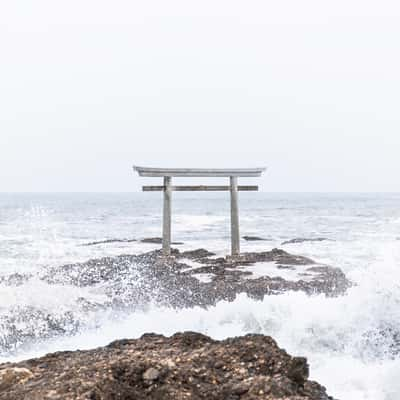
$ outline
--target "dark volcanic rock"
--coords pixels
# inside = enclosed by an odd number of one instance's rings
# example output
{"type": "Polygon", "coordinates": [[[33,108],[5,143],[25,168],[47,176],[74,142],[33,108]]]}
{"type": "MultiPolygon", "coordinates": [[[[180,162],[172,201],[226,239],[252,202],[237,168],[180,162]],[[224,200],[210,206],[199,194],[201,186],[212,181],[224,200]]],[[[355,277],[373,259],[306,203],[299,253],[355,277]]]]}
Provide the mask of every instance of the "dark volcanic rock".
{"type": "MultiPolygon", "coordinates": [[[[7,354],[12,352],[18,343],[22,347],[36,339],[39,333],[41,340],[49,339],[53,337],[74,334],[78,332],[79,328],[83,325],[79,318],[67,311],[56,314],[51,314],[33,306],[26,307],[14,307],[9,310],[9,316],[0,315],[0,325],[3,329],[0,336],[0,353],[7,354]]],[[[75,313],[79,312],[79,308],[75,313]]]]}
{"type": "Polygon", "coordinates": [[[306,257],[293,255],[279,249],[255,253],[243,253],[238,259],[220,258],[213,259],[208,257],[210,253],[204,250],[181,253],[175,249],[171,258],[164,259],[159,250],[139,255],[128,255],[91,260],[87,262],[52,268],[41,279],[53,284],[68,284],[83,287],[107,284],[108,293],[115,303],[130,305],[152,302],[175,307],[185,307],[214,305],[221,300],[232,300],[240,293],[245,293],[252,297],[261,298],[265,295],[281,293],[288,290],[303,291],[310,294],[323,293],[333,296],[343,293],[350,285],[341,269],[326,266],[316,265],[314,261],[306,257]],[[265,277],[254,279],[241,279],[247,273],[236,268],[253,264],[259,262],[273,262],[278,266],[310,266],[307,270],[315,275],[315,279],[290,281],[277,277],[265,277]],[[212,282],[200,282],[194,275],[198,273],[211,273],[216,275],[212,282]],[[202,267],[192,268],[180,260],[193,257],[202,267]]]}
{"type": "Polygon", "coordinates": [[[243,253],[238,257],[234,259],[229,258],[221,258],[211,259],[206,257],[199,260],[200,263],[208,264],[217,265],[215,264],[223,265],[225,268],[233,265],[236,266],[253,264],[259,262],[274,262],[278,264],[293,265],[312,265],[316,263],[309,258],[302,256],[293,255],[283,250],[275,248],[269,251],[261,252],[251,252],[243,253]]]}
{"type": "Polygon", "coordinates": [[[102,244],[117,243],[129,243],[134,242],[137,240],[135,239],[107,239],[107,240],[91,242],[83,244],[82,246],[90,246],[102,244]]]}
{"type": "Polygon", "coordinates": [[[40,278],[51,284],[65,284],[83,287],[93,286],[101,284],[105,287],[111,302],[118,307],[141,305],[151,302],[179,308],[184,307],[215,305],[219,300],[234,300],[237,294],[244,293],[254,298],[261,299],[266,295],[277,294],[290,290],[295,291],[303,291],[309,294],[322,293],[331,296],[343,294],[350,284],[341,270],[328,266],[316,265],[314,261],[305,257],[292,255],[282,250],[276,249],[267,252],[251,253],[243,253],[239,259],[232,260],[224,258],[209,259],[209,252],[203,250],[181,253],[175,249],[171,258],[164,259],[159,250],[139,255],[128,255],[104,258],[81,263],[52,268],[40,278]],[[255,279],[243,279],[248,273],[238,268],[258,262],[273,262],[278,266],[293,266],[300,267],[314,279],[305,280],[299,279],[292,281],[285,280],[279,277],[263,277],[255,279]],[[201,282],[195,276],[199,273],[213,273],[212,282],[201,282]],[[200,268],[194,268],[184,263],[184,258],[194,257],[200,268]]]}
{"type": "MultiPolygon", "coordinates": [[[[162,238],[156,237],[152,238],[145,238],[140,241],[143,243],[161,244],[162,244],[162,238]]],[[[172,245],[182,245],[185,243],[179,242],[172,242],[172,245]]]]}
{"type": "MultiPolygon", "coordinates": [[[[2,329],[0,340],[0,352],[9,353],[19,348],[50,337],[72,335],[82,329],[92,327],[105,314],[112,313],[116,318],[138,310],[144,310],[149,304],[153,304],[176,308],[187,308],[195,306],[206,307],[216,305],[220,300],[233,301],[241,292],[253,299],[261,300],[268,295],[278,295],[287,291],[302,291],[310,295],[322,293],[328,296],[336,296],[344,293],[351,284],[340,269],[318,264],[308,258],[291,254],[279,249],[255,253],[243,253],[238,259],[223,258],[212,258],[212,253],[202,249],[183,253],[173,248],[172,257],[163,258],[160,250],[138,255],[123,255],[90,260],[86,262],[46,268],[44,272],[32,278],[41,280],[61,291],[63,285],[67,291],[77,287],[88,288],[87,292],[99,293],[100,296],[79,297],[73,300],[74,305],[67,309],[42,307],[19,307],[0,315],[0,325],[2,329]],[[253,276],[250,268],[255,264],[260,271],[259,261],[268,263],[266,271],[276,270],[273,275],[253,276]],[[293,280],[284,279],[279,275],[283,267],[293,273],[293,280]]],[[[11,277],[8,281],[23,285],[24,277],[11,277]]]]}
{"type": "Polygon", "coordinates": [[[309,381],[309,369],[306,359],[290,356],[284,350],[280,349],[272,338],[261,335],[250,335],[222,341],[215,341],[204,335],[189,332],[168,337],[148,333],[138,340],[124,340],[113,342],[109,346],[88,351],[64,352],[50,354],[44,357],[15,364],[0,364],[0,400],[72,399],[77,400],[162,400],[204,399],[217,400],[291,399],[296,400],[333,400],[326,392],[325,388],[315,382],[309,381]]]}
{"type": "Polygon", "coordinates": [[[327,241],[331,241],[331,239],[325,238],[294,238],[296,239],[289,240],[282,243],[282,245],[291,244],[297,244],[307,242],[316,242],[327,241]]]}
{"type": "Polygon", "coordinates": [[[0,283],[5,285],[8,286],[20,286],[32,277],[33,276],[29,274],[25,274],[16,273],[6,276],[0,277],[0,283]]]}
{"type": "Polygon", "coordinates": [[[180,253],[180,258],[187,258],[196,260],[197,259],[201,259],[207,257],[211,257],[215,255],[216,254],[208,251],[209,250],[203,249],[196,249],[198,250],[188,251],[187,251],[180,253]]]}
{"type": "Polygon", "coordinates": [[[269,241],[272,239],[267,239],[255,236],[243,236],[243,239],[247,241],[269,241]]]}
{"type": "Polygon", "coordinates": [[[270,251],[263,252],[245,253],[241,253],[241,260],[249,262],[275,262],[279,264],[292,265],[311,265],[316,263],[309,258],[303,256],[299,256],[290,254],[283,250],[274,248],[270,251]]]}

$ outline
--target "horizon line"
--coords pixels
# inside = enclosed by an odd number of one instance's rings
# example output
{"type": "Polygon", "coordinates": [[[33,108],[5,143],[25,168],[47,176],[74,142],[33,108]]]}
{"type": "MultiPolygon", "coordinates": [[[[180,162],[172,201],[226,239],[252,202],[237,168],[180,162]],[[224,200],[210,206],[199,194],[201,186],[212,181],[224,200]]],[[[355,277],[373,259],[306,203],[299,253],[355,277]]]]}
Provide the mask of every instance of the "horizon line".
{"type": "MultiPolygon", "coordinates": [[[[117,194],[140,193],[144,192],[141,190],[134,190],[130,191],[0,191],[0,195],[3,194],[117,194]]],[[[400,191],[271,191],[259,190],[255,193],[287,194],[400,194],[400,191]]]]}

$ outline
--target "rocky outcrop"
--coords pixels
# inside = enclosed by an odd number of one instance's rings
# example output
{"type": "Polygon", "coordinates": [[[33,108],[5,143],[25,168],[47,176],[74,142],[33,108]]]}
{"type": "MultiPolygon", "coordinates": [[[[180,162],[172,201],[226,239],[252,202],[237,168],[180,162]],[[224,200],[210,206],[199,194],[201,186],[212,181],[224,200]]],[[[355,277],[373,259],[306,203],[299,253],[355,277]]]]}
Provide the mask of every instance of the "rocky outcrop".
{"type": "Polygon", "coordinates": [[[145,309],[149,304],[153,304],[176,308],[187,308],[196,306],[207,307],[215,305],[221,300],[234,301],[238,294],[243,293],[256,300],[260,300],[269,295],[278,295],[287,291],[302,291],[310,295],[322,293],[328,296],[335,296],[344,293],[351,284],[340,269],[320,264],[306,257],[293,255],[279,249],[254,253],[243,253],[240,258],[218,257],[204,249],[181,252],[175,249],[171,258],[162,258],[160,250],[138,255],[124,255],[90,260],[86,262],[51,267],[37,276],[12,275],[2,280],[1,284],[12,285],[23,285],[28,279],[38,279],[59,290],[73,290],[83,288],[81,297],[76,297],[68,308],[50,308],[35,305],[10,307],[5,315],[0,313],[0,324],[2,328],[0,339],[0,353],[9,353],[38,341],[47,340],[53,337],[77,334],[81,330],[96,324],[96,320],[104,314],[117,311],[128,312],[145,309]],[[90,291],[102,294],[99,296],[84,296],[90,291]]]}
{"type": "Polygon", "coordinates": [[[340,269],[320,264],[309,258],[291,254],[283,250],[277,249],[263,252],[243,253],[239,258],[219,257],[205,249],[201,249],[181,252],[175,249],[171,258],[162,258],[160,250],[137,255],[124,255],[90,260],[86,262],[52,267],[35,276],[13,274],[2,278],[0,283],[4,285],[21,286],[33,279],[42,281],[58,290],[68,290],[75,294],[77,289],[82,288],[82,296],[77,296],[67,308],[46,307],[46,305],[16,305],[8,308],[5,313],[0,313],[0,324],[2,328],[0,339],[0,354],[7,354],[42,341],[56,337],[73,335],[84,329],[89,329],[96,326],[96,321],[108,313],[120,311],[129,313],[145,309],[150,304],[175,308],[204,307],[215,306],[220,300],[233,301],[241,292],[255,300],[263,300],[266,295],[277,295],[289,291],[301,291],[311,295],[323,293],[327,296],[336,296],[344,293],[351,284],[340,269]],[[99,296],[84,295],[91,292],[99,294],[99,296]]]}
{"type": "Polygon", "coordinates": [[[33,277],[33,275],[31,274],[26,274],[15,273],[8,275],[4,276],[0,276],[0,284],[2,284],[8,286],[20,286],[33,277]]]}
{"type": "Polygon", "coordinates": [[[108,240],[97,241],[86,243],[81,246],[92,246],[101,244],[120,243],[129,243],[134,242],[137,240],[135,239],[106,239],[108,240]]]}
{"type": "Polygon", "coordinates": [[[179,258],[186,258],[194,260],[201,260],[210,257],[215,256],[215,253],[213,253],[205,249],[197,249],[197,250],[178,252],[175,251],[175,254],[179,254],[179,258]]]}
{"type": "Polygon", "coordinates": [[[318,264],[307,257],[292,255],[282,250],[274,249],[270,251],[253,253],[243,253],[237,260],[223,257],[213,259],[211,253],[203,249],[182,253],[176,249],[172,252],[173,256],[167,259],[163,258],[159,250],[139,255],[128,255],[91,260],[87,262],[52,268],[40,278],[51,284],[68,284],[81,287],[93,286],[100,284],[105,285],[108,293],[114,302],[125,301],[131,305],[152,302],[174,307],[185,307],[214,305],[221,300],[232,300],[240,293],[245,293],[254,298],[261,299],[266,295],[277,294],[287,291],[303,291],[309,294],[324,293],[329,296],[333,296],[344,293],[350,284],[340,269],[318,264]],[[252,278],[252,273],[244,268],[262,262],[277,265],[276,275],[272,277],[266,273],[263,277],[252,278]],[[301,274],[294,281],[280,278],[279,267],[300,267],[301,274]],[[197,274],[210,274],[211,281],[203,282],[197,278],[197,274]],[[195,264],[188,264],[189,260],[196,260],[195,264]]]}
{"type": "Polygon", "coordinates": [[[255,236],[243,236],[243,239],[247,241],[269,241],[272,239],[266,239],[261,237],[255,236]]]}
{"type": "MultiPolygon", "coordinates": [[[[154,237],[150,238],[145,238],[140,241],[143,243],[160,244],[162,244],[162,238],[158,237],[154,237]]],[[[172,242],[172,245],[182,245],[185,243],[179,242],[172,242]]]]}
{"type": "Polygon", "coordinates": [[[296,238],[291,240],[285,241],[281,244],[283,245],[292,244],[298,244],[306,242],[318,242],[327,241],[331,241],[331,239],[325,238],[296,238]]]}
{"type": "Polygon", "coordinates": [[[276,342],[271,338],[263,335],[250,335],[222,341],[216,341],[206,336],[196,333],[187,332],[167,338],[159,335],[147,334],[137,340],[122,340],[114,342],[106,347],[87,351],[61,352],[15,364],[0,364],[0,400],[37,400],[41,399],[76,400],[161,400],[205,399],[214,400],[254,400],[258,399],[323,400],[333,400],[320,384],[308,380],[309,374],[309,367],[305,358],[291,356],[277,346],[276,342]]]}

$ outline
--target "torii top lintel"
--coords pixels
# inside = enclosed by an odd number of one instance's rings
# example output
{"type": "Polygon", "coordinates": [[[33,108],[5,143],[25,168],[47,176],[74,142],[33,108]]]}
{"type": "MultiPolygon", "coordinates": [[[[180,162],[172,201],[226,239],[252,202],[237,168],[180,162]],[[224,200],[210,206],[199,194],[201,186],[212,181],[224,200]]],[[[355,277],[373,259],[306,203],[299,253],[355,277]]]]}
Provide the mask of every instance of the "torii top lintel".
{"type": "Polygon", "coordinates": [[[154,168],[134,166],[134,170],[137,171],[140,176],[145,177],[259,177],[267,169],[263,167],[259,168],[217,168],[213,169],[203,168],[154,168]]]}

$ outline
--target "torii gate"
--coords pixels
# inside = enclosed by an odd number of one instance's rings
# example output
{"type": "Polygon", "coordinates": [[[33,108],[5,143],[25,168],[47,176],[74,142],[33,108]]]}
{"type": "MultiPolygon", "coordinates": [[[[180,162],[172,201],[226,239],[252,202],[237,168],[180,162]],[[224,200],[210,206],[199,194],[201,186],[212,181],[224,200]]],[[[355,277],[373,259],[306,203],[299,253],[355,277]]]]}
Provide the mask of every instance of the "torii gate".
{"type": "Polygon", "coordinates": [[[192,168],[194,169],[180,168],[152,168],[133,166],[134,170],[138,172],[139,176],[146,177],[164,177],[164,186],[143,186],[143,191],[164,191],[163,220],[163,235],[162,239],[163,255],[167,257],[171,255],[171,199],[172,191],[230,191],[231,205],[231,252],[232,258],[240,256],[239,216],[238,201],[238,191],[257,191],[259,186],[238,186],[238,177],[259,177],[265,170],[265,168],[218,169],[192,168]],[[172,177],[230,177],[230,186],[172,186],[172,177]]]}

